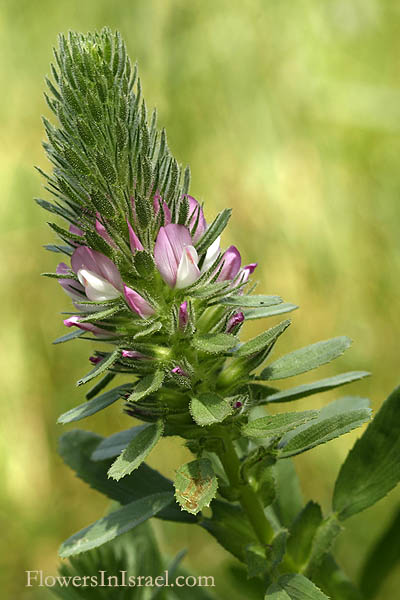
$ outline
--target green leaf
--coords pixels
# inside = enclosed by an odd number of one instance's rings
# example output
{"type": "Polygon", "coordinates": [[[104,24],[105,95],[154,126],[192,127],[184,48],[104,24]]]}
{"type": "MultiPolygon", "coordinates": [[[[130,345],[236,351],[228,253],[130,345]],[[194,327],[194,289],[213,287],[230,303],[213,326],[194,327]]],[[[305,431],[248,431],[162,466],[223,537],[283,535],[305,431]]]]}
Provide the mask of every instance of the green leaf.
{"type": "Polygon", "coordinates": [[[355,444],[341,468],[335,487],[333,501],[334,511],[338,513],[340,519],[345,519],[369,507],[383,497],[396,486],[400,479],[400,387],[397,387],[383,404],[379,411],[362,436],[355,444]]]}
{"type": "Polygon", "coordinates": [[[247,356],[263,350],[274,344],[277,338],[288,328],[291,323],[290,319],[282,322],[241,345],[235,354],[237,357],[247,356]]]}
{"type": "Polygon", "coordinates": [[[215,334],[208,334],[200,336],[195,336],[192,341],[193,347],[199,351],[214,354],[218,354],[226,352],[230,350],[237,345],[238,341],[236,337],[232,335],[228,334],[220,333],[215,334]]]}
{"type": "Polygon", "coordinates": [[[245,556],[249,578],[258,577],[262,576],[266,573],[267,569],[266,553],[264,548],[257,544],[252,544],[247,546],[245,550],[245,556]]]}
{"type": "Polygon", "coordinates": [[[156,515],[171,502],[172,498],[170,493],[166,492],[161,492],[134,501],[111,513],[75,534],[66,540],[60,547],[59,553],[62,558],[78,554],[99,546],[136,527],[148,519],[156,515]]]}
{"type": "Polygon", "coordinates": [[[359,398],[345,397],[331,403],[325,407],[319,412],[319,416],[312,422],[301,426],[285,435],[279,443],[279,456],[284,458],[304,452],[316,446],[327,442],[348,432],[361,425],[370,418],[371,413],[371,409],[367,408],[368,404],[368,400],[359,398]]]}
{"type": "Polygon", "coordinates": [[[164,380],[165,375],[163,371],[156,371],[140,380],[127,400],[127,402],[134,402],[138,401],[155,392],[160,388],[164,380]]]}
{"type": "Polygon", "coordinates": [[[196,514],[205,507],[209,506],[211,501],[216,495],[218,484],[217,479],[210,460],[206,458],[200,458],[183,465],[177,470],[176,477],[174,482],[176,498],[182,508],[192,514],[196,514]]]}
{"type": "Polygon", "coordinates": [[[243,312],[245,320],[252,320],[262,318],[270,317],[290,312],[296,310],[299,306],[289,303],[282,303],[275,306],[267,307],[264,308],[244,309],[243,312]]]}
{"type": "Polygon", "coordinates": [[[77,330],[73,331],[66,334],[58,338],[52,342],[54,345],[67,342],[73,339],[78,338],[83,335],[84,335],[85,331],[81,330],[77,330]]]}
{"type": "Polygon", "coordinates": [[[117,348],[100,362],[86,375],[77,382],[78,387],[79,386],[84,384],[96,377],[105,371],[117,361],[121,354],[121,349],[117,348]]]}
{"type": "Polygon", "coordinates": [[[301,348],[278,359],[263,370],[260,377],[265,380],[274,380],[287,378],[307,372],[331,361],[338,357],[351,345],[351,341],[348,337],[343,336],[324,341],[318,342],[309,346],[301,348]]]}
{"type": "Polygon", "coordinates": [[[232,211],[231,209],[225,209],[221,212],[220,212],[196,244],[196,248],[199,255],[200,255],[206,251],[222,232],[225,228],[230,218],[232,211]]]}
{"type": "Polygon", "coordinates": [[[96,383],[85,395],[87,400],[89,400],[94,397],[101,391],[114,379],[116,374],[111,372],[107,372],[101,380],[96,383]]]}
{"type": "Polygon", "coordinates": [[[277,489],[275,501],[273,507],[282,525],[286,527],[290,526],[296,516],[303,507],[303,500],[298,477],[296,473],[293,461],[289,458],[283,460],[279,460],[273,467],[277,489]]]}
{"type": "Polygon", "coordinates": [[[158,421],[157,423],[153,423],[146,426],[140,431],[135,436],[114,462],[108,472],[108,476],[118,481],[139,467],[160,439],[163,432],[163,421],[158,421]]]}
{"type": "Polygon", "coordinates": [[[278,296],[270,295],[237,295],[233,296],[229,296],[218,301],[222,304],[229,306],[244,307],[265,308],[270,306],[277,305],[282,303],[282,299],[278,296]]]}
{"type": "Polygon", "coordinates": [[[319,393],[324,392],[360,379],[369,376],[371,373],[360,371],[356,371],[354,372],[349,372],[310,383],[298,386],[272,394],[268,396],[268,402],[286,402],[295,400],[319,393]]]}
{"type": "Polygon", "coordinates": [[[323,520],[316,530],[313,540],[310,555],[308,558],[307,565],[303,567],[302,572],[307,576],[313,579],[315,574],[320,567],[326,554],[332,550],[336,538],[342,530],[342,527],[335,514],[331,514],[323,520]]]}
{"type": "Polygon", "coordinates": [[[264,600],[329,600],[327,596],[320,590],[307,578],[299,574],[289,574],[281,577],[278,582],[271,585],[268,589],[264,600]]]}
{"type": "Polygon", "coordinates": [[[95,398],[69,410],[58,418],[57,423],[64,424],[80,420],[92,415],[112,404],[123,396],[124,392],[130,389],[130,384],[124,384],[106,392],[95,398]]]}
{"type": "Polygon", "coordinates": [[[290,528],[290,536],[288,542],[288,553],[299,571],[305,565],[311,552],[312,545],[315,534],[322,521],[322,512],[320,507],[317,503],[310,501],[299,514],[290,528]]]}
{"type": "MultiPolygon", "coordinates": [[[[123,504],[160,492],[169,492],[173,497],[174,489],[172,482],[144,463],[130,475],[118,482],[107,477],[107,472],[113,462],[108,459],[103,461],[92,461],[91,456],[96,449],[96,447],[105,439],[91,432],[80,430],[72,430],[61,436],[59,444],[59,453],[67,465],[76,472],[77,476],[93,488],[111,499],[123,504]]],[[[161,511],[157,516],[163,519],[181,522],[196,522],[195,517],[181,510],[175,501],[161,511]]]]}
{"type": "Polygon", "coordinates": [[[378,593],[392,571],[400,563],[400,509],[397,509],[392,520],[382,534],[369,551],[362,568],[360,580],[360,587],[362,592],[366,599],[374,598],[378,593]]]}
{"type": "Polygon", "coordinates": [[[99,461],[118,456],[139,433],[148,427],[147,425],[138,425],[126,430],[114,434],[104,439],[96,448],[91,457],[92,460],[99,461]]]}
{"type": "Polygon", "coordinates": [[[233,408],[231,403],[226,399],[214,393],[205,393],[191,399],[190,406],[190,412],[193,419],[199,426],[206,426],[221,422],[227,417],[233,413],[233,408]]]}
{"type": "Polygon", "coordinates": [[[317,570],[313,575],[313,580],[318,587],[331,598],[334,600],[365,600],[365,599],[336,563],[332,555],[327,553],[322,559],[321,563],[317,570]]]}
{"type": "MultiPolygon", "coordinates": [[[[164,566],[155,537],[149,525],[151,521],[147,521],[131,531],[98,548],[80,554],[63,561],[59,566],[58,571],[61,577],[55,586],[51,588],[51,593],[64,600],[110,600],[110,588],[105,585],[74,587],[71,581],[74,577],[93,577],[93,583],[101,584],[101,571],[105,566],[122,579],[124,572],[130,576],[138,577],[144,573],[154,579],[163,572],[164,566]],[[70,580],[69,587],[65,585],[66,577],[70,580]]],[[[130,593],[127,588],[122,586],[112,594],[114,600],[128,600],[130,593]]],[[[139,598],[135,595],[136,600],[139,598]]]]}
{"type": "Polygon", "coordinates": [[[242,433],[247,437],[265,438],[272,437],[279,437],[291,430],[309,421],[318,417],[320,411],[314,410],[306,411],[273,415],[259,418],[251,421],[242,427],[242,433]]]}
{"type": "Polygon", "coordinates": [[[241,508],[232,504],[218,500],[214,500],[212,504],[212,518],[203,518],[199,524],[216,538],[219,543],[229,552],[243,562],[245,562],[245,551],[246,547],[252,544],[257,544],[257,539],[247,517],[241,508]]]}

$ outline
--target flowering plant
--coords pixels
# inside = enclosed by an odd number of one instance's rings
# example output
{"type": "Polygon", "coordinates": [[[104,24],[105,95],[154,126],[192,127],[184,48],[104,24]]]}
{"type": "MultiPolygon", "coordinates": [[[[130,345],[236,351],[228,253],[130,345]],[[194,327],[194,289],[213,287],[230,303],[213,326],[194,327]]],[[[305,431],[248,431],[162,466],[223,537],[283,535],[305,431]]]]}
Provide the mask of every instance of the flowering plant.
{"type": "Polygon", "coordinates": [[[59,121],[56,126],[43,119],[48,139],[44,146],[53,167],[52,174],[43,174],[54,202],[38,199],[40,206],[62,218],[68,225],[49,224],[61,241],[46,247],[67,257],[49,276],[57,279],[75,307],[63,323],[72,330],[55,342],[60,343],[77,338],[93,340],[100,346],[89,359],[93,368],[77,382],[79,386],[101,377],[86,394],[87,401],[60,416],[59,423],[77,422],[117,402],[122,404],[129,427],[106,438],[81,430],[70,431],[61,438],[60,452],[66,463],[87,483],[120,504],[115,510],[62,543],[60,555],[67,558],[92,550],[154,517],[203,527],[248,568],[248,576],[257,580],[248,597],[284,600],[361,597],[333,559],[333,545],[345,519],[375,503],[397,484],[400,477],[400,420],[397,413],[400,391],[395,390],[350,452],[336,480],[331,513],[324,516],[318,503],[303,503],[291,458],[363,425],[372,416],[367,399],[345,396],[318,410],[269,413],[269,407],[321,393],[365,377],[368,373],[359,370],[280,390],[270,383],[310,371],[339,357],[351,344],[348,338],[340,337],[316,343],[271,360],[275,344],[291,323],[286,319],[246,342],[239,341],[243,322],[284,314],[298,308],[275,295],[255,295],[251,278],[258,264],[243,265],[238,248],[221,246],[221,236],[232,212],[226,208],[211,222],[207,222],[202,205],[189,193],[190,169],[182,170],[169,151],[165,131],[158,131],[155,111],[148,117],[136,68],[132,69],[122,38],[106,29],[96,34],[61,36],[46,100],[59,121]],[[145,459],[163,436],[180,436],[193,454],[193,460],[177,469],[174,483],[146,465],[145,459]],[[131,381],[105,389],[120,374],[128,375],[131,381]],[[130,416],[143,423],[131,426],[130,416]]]}

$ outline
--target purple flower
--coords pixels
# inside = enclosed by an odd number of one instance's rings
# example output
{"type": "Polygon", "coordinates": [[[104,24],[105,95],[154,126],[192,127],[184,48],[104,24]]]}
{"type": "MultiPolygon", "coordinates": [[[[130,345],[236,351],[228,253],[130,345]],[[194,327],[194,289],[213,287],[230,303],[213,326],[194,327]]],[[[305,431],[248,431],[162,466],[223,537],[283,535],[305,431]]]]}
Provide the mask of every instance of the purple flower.
{"type": "Polygon", "coordinates": [[[139,352],[131,350],[122,350],[122,358],[136,359],[140,359],[147,358],[145,355],[139,352]]]}
{"type": "Polygon", "coordinates": [[[73,224],[70,224],[69,229],[70,233],[71,233],[75,235],[83,237],[84,233],[80,228],[73,224]]]}
{"type": "Polygon", "coordinates": [[[182,331],[183,330],[185,329],[188,322],[189,318],[187,307],[187,301],[185,301],[180,305],[179,312],[179,327],[182,331]]]}
{"type": "Polygon", "coordinates": [[[64,290],[71,298],[74,302],[78,302],[85,299],[85,290],[83,286],[73,278],[69,277],[71,270],[65,263],[62,262],[57,265],[56,271],[58,274],[67,276],[65,279],[58,279],[59,284],[61,285],[64,290]]]}
{"type": "Polygon", "coordinates": [[[98,356],[91,356],[90,355],[89,360],[93,365],[97,365],[98,363],[102,361],[102,357],[98,356]]]}
{"type": "Polygon", "coordinates": [[[157,192],[154,197],[153,204],[154,212],[157,217],[161,206],[164,214],[164,224],[165,226],[171,224],[171,212],[166,202],[162,200],[162,199],[161,195],[157,192]]]}
{"type": "Polygon", "coordinates": [[[207,225],[202,208],[196,199],[189,195],[185,195],[189,203],[189,229],[192,235],[193,241],[195,244],[207,229],[207,225]],[[197,226],[193,235],[193,231],[197,222],[197,226]]]}
{"type": "Polygon", "coordinates": [[[156,265],[164,281],[172,288],[180,289],[189,286],[200,277],[200,271],[197,265],[198,261],[198,257],[197,252],[192,244],[192,239],[189,231],[184,225],[171,224],[160,228],[155,244],[154,255],[156,265]]]}
{"type": "Polygon", "coordinates": [[[225,252],[222,257],[223,265],[220,273],[218,277],[218,281],[233,280],[239,272],[241,264],[241,256],[239,252],[235,246],[231,245],[225,252]]]}
{"type": "Polygon", "coordinates": [[[183,370],[180,366],[175,366],[171,371],[171,373],[182,376],[187,377],[189,376],[187,372],[183,370]]]}
{"type": "Polygon", "coordinates": [[[79,316],[75,315],[68,318],[63,321],[63,322],[66,327],[70,327],[75,326],[85,331],[92,333],[98,337],[109,337],[115,335],[115,334],[92,324],[87,322],[81,323],[79,316]]]}
{"type": "Polygon", "coordinates": [[[239,311],[240,312],[235,312],[230,318],[228,321],[226,328],[226,333],[232,333],[237,327],[239,325],[244,321],[244,316],[243,312],[239,311]]]}
{"type": "Polygon", "coordinates": [[[123,288],[123,283],[119,272],[117,268],[109,258],[98,252],[93,250],[86,246],[79,246],[72,255],[71,260],[72,269],[77,275],[79,281],[84,287],[87,298],[92,301],[104,301],[114,299],[121,295],[123,288]]]}
{"type": "Polygon", "coordinates": [[[97,232],[108,244],[114,248],[118,248],[117,247],[115,243],[110,236],[100,219],[102,218],[99,212],[97,212],[96,215],[95,228],[97,232]]]}
{"type": "Polygon", "coordinates": [[[135,232],[131,224],[127,220],[128,229],[129,233],[130,247],[133,254],[137,251],[141,251],[145,249],[144,248],[138,237],[135,232]]]}
{"type": "Polygon", "coordinates": [[[250,264],[243,267],[239,272],[239,276],[236,282],[235,281],[235,285],[239,285],[247,282],[249,278],[249,277],[254,271],[258,264],[259,263],[250,263],[250,264]]]}
{"type": "Polygon", "coordinates": [[[123,287],[124,291],[124,295],[127,302],[131,310],[136,313],[143,318],[150,316],[155,312],[151,305],[138,293],[128,286],[124,285],[123,287]]]}

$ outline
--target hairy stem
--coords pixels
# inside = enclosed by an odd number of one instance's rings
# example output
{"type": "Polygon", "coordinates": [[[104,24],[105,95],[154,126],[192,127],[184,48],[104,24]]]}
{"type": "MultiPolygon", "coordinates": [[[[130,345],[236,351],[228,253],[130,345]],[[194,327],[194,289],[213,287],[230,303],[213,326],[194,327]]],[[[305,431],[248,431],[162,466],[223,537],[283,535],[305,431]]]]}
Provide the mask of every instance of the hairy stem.
{"type": "Polygon", "coordinates": [[[227,436],[223,438],[224,446],[218,453],[220,459],[231,486],[237,490],[239,494],[239,501],[243,510],[247,516],[260,543],[264,546],[270,544],[274,534],[273,530],[265,515],[264,509],[260,500],[249,484],[241,481],[240,474],[240,461],[235,448],[230,437],[227,436]]]}

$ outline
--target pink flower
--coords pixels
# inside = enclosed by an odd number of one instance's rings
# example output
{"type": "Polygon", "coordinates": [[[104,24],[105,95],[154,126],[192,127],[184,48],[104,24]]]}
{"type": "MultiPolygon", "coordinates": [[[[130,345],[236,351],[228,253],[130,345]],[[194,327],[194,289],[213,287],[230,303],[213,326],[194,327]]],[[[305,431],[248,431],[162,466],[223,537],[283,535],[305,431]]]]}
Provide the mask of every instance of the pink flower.
{"type": "Polygon", "coordinates": [[[145,355],[139,352],[131,350],[122,350],[122,358],[136,359],[140,359],[147,358],[145,355]]]}
{"type": "Polygon", "coordinates": [[[102,218],[99,212],[97,212],[96,215],[95,228],[97,232],[111,247],[116,248],[117,248],[116,244],[115,243],[110,236],[100,219],[102,218]]]}
{"type": "Polygon", "coordinates": [[[66,327],[70,327],[75,326],[84,331],[92,333],[97,337],[109,337],[115,335],[115,334],[99,327],[93,324],[87,322],[81,323],[79,316],[75,315],[68,318],[63,321],[63,322],[66,327]]]}
{"type": "Polygon", "coordinates": [[[151,305],[138,293],[128,286],[124,285],[124,295],[127,302],[131,310],[136,313],[143,318],[150,316],[155,312],[151,305]]]}
{"type": "Polygon", "coordinates": [[[183,330],[185,329],[189,319],[187,307],[187,301],[185,301],[180,305],[179,312],[179,327],[182,331],[183,330]]]}
{"type": "Polygon", "coordinates": [[[129,233],[130,247],[133,254],[137,251],[141,251],[145,249],[144,248],[138,237],[135,232],[131,224],[127,220],[128,229],[129,233]]]}
{"type": "Polygon", "coordinates": [[[218,277],[218,281],[233,280],[239,272],[241,263],[241,256],[239,252],[235,246],[231,245],[225,252],[222,257],[223,265],[220,273],[218,277]]]}
{"type": "Polygon", "coordinates": [[[230,318],[228,321],[226,328],[226,333],[231,333],[235,331],[238,325],[240,325],[244,320],[244,316],[243,312],[239,311],[240,312],[235,312],[230,318]]]}
{"type": "Polygon", "coordinates": [[[71,298],[75,302],[81,301],[85,299],[85,290],[83,286],[78,282],[74,279],[68,276],[71,273],[70,268],[64,263],[62,262],[57,265],[56,272],[61,275],[65,275],[68,277],[61,279],[59,279],[58,282],[64,290],[71,298]]]}
{"type": "Polygon", "coordinates": [[[155,244],[154,255],[156,265],[164,281],[172,288],[180,289],[188,286],[195,282],[200,275],[200,271],[197,265],[198,261],[198,257],[197,252],[192,244],[192,239],[189,231],[184,225],[171,224],[160,228],[155,244]]]}
{"type": "Polygon", "coordinates": [[[189,195],[185,195],[189,203],[189,229],[192,235],[193,242],[196,243],[207,229],[207,225],[202,208],[195,198],[189,195]],[[193,235],[193,231],[197,222],[197,226],[193,235]]]}
{"type": "Polygon", "coordinates": [[[93,250],[86,246],[79,246],[72,255],[71,260],[72,269],[77,275],[79,281],[85,289],[86,296],[89,300],[99,302],[114,299],[121,295],[123,288],[123,283],[119,272],[117,268],[109,258],[98,252],[93,250]]]}
{"type": "Polygon", "coordinates": [[[164,225],[168,225],[171,224],[171,212],[168,206],[164,200],[163,202],[161,195],[157,192],[154,197],[153,204],[154,212],[156,216],[158,215],[160,208],[162,208],[164,215],[164,225]]]}

